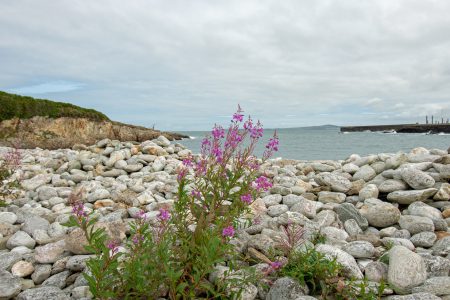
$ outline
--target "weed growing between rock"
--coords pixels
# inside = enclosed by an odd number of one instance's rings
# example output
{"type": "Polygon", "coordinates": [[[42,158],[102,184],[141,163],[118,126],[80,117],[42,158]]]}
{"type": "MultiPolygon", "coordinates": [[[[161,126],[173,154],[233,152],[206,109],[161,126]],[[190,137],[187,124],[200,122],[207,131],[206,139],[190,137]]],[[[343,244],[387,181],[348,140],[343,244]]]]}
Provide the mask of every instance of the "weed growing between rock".
{"type": "MultiPolygon", "coordinates": [[[[96,256],[87,263],[88,270],[84,275],[94,296],[100,299],[155,299],[159,297],[167,297],[171,299],[208,299],[215,298],[230,299],[237,298],[254,277],[244,269],[236,267],[238,254],[230,240],[235,235],[239,217],[250,212],[249,206],[260,193],[269,189],[273,185],[265,176],[258,176],[259,165],[278,151],[278,139],[276,133],[267,144],[262,159],[257,159],[253,153],[256,145],[263,134],[262,125],[248,117],[245,121],[240,107],[234,115],[227,131],[220,126],[215,125],[209,136],[202,140],[201,154],[197,157],[187,157],[179,167],[177,178],[179,186],[176,201],[172,210],[161,209],[157,220],[148,220],[146,212],[142,211],[135,222],[131,225],[131,233],[126,242],[109,239],[104,229],[95,228],[96,220],[93,214],[87,214],[84,207],[81,194],[72,199],[73,215],[67,225],[82,228],[88,242],[87,250],[96,256]],[[218,280],[210,280],[216,267],[221,265],[227,267],[218,280]]],[[[282,266],[275,263],[272,268],[277,269],[282,266]]],[[[291,240],[286,246],[291,247],[291,240]]]]}
{"type": "Polygon", "coordinates": [[[13,148],[7,151],[0,160],[0,184],[1,182],[0,191],[0,207],[7,206],[7,200],[11,200],[11,199],[16,197],[16,193],[15,193],[20,186],[20,176],[14,173],[20,169],[22,157],[22,155],[17,145],[13,143],[13,148]]]}

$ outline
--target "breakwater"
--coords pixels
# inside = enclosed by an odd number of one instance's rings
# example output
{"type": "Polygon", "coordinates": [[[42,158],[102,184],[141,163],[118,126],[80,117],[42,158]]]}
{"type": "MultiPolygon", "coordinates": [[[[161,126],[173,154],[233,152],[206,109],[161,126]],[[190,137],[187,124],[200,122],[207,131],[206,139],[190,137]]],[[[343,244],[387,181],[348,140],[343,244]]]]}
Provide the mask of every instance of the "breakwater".
{"type": "Polygon", "coordinates": [[[374,131],[394,131],[398,133],[431,133],[435,134],[440,133],[450,133],[450,124],[393,124],[391,125],[383,125],[361,126],[345,126],[340,128],[341,132],[351,132],[374,131]]]}

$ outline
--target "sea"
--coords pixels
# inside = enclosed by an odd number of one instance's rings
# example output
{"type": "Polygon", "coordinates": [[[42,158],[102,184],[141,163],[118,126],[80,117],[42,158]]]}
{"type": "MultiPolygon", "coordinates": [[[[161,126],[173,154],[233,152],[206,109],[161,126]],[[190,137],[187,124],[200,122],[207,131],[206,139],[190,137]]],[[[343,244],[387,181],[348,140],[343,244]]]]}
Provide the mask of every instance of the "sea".
{"type": "MultiPolygon", "coordinates": [[[[417,147],[423,147],[429,149],[440,149],[447,150],[450,146],[450,134],[441,134],[400,133],[392,132],[348,132],[341,133],[340,128],[336,126],[328,125],[324,126],[276,129],[280,144],[279,150],[274,156],[274,158],[292,159],[299,160],[344,160],[352,154],[366,155],[370,154],[387,153],[395,153],[400,151],[407,152],[417,147]]],[[[201,140],[211,132],[203,131],[184,131],[186,132],[179,132],[191,137],[188,139],[184,139],[178,142],[184,145],[195,153],[199,153],[201,140]]],[[[266,129],[255,151],[258,156],[261,156],[264,151],[266,142],[273,136],[275,129],[266,129]]]]}

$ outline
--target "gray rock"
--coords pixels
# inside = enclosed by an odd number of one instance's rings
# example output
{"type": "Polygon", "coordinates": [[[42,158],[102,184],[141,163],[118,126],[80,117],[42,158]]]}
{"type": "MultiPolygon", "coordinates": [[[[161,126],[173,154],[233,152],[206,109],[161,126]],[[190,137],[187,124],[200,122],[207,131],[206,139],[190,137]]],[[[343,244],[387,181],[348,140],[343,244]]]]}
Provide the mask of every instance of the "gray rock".
{"type": "Polygon", "coordinates": [[[281,197],[283,200],[283,204],[288,206],[290,208],[294,205],[301,202],[304,198],[300,196],[292,194],[281,197]]]}
{"type": "Polygon", "coordinates": [[[441,298],[429,293],[417,293],[408,295],[399,296],[401,295],[389,296],[382,299],[386,300],[441,300],[441,298]]]}
{"type": "Polygon", "coordinates": [[[408,185],[417,190],[420,190],[430,188],[434,186],[435,182],[435,180],[429,175],[424,172],[412,167],[408,167],[402,170],[402,178],[408,185]]]}
{"type": "Polygon", "coordinates": [[[88,193],[87,198],[88,202],[95,202],[96,200],[107,199],[111,197],[111,195],[109,191],[105,189],[101,188],[97,188],[99,189],[96,189],[89,194],[88,193]]]}
{"type": "Polygon", "coordinates": [[[448,224],[447,225],[447,221],[450,221],[450,218],[449,220],[445,219],[432,219],[435,229],[435,231],[447,231],[450,223],[448,224]]]}
{"type": "Polygon", "coordinates": [[[358,225],[362,230],[366,230],[367,229],[369,224],[367,219],[363,216],[360,213],[355,207],[355,206],[349,203],[343,203],[336,207],[335,208],[334,210],[338,216],[340,221],[344,223],[348,220],[352,219],[356,221],[358,225]]]}
{"type": "Polygon", "coordinates": [[[387,195],[387,199],[390,201],[399,203],[400,204],[405,204],[407,205],[417,201],[423,201],[433,196],[437,191],[437,189],[433,188],[428,188],[430,189],[418,190],[396,191],[392,192],[387,195]]]}
{"type": "Polygon", "coordinates": [[[40,287],[26,290],[21,293],[17,296],[17,300],[70,300],[70,297],[63,292],[60,288],[53,286],[42,286],[44,287],[40,287]]]}
{"type": "Polygon", "coordinates": [[[40,284],[44,281],[49,277],[51,273],[52,267],[50,264],[38,264],[35,266],[35,270],[33,273],[31,277],[35,284],[40,284]]]}
{"type": "Polygon", "coordinates": [[[86,261],[93,257],[90,255],[74,255],[76,256],[71,256],[68,260],[66,264],[66,268],[72,271],[81,271],[85,269],[86,265],[86,261]]]}
{"type": "Polygon", "coordinates": [[[92,299],[93,297],[92,293],[90,291],[89,286],[79,286],[72,289],[71,295],[73,299],[92,299]]]}
{"type": "Polygon", "coordinates": [[[42,284],[42,286],[53,286],[57,287],[61,289],[65,287],[66,285],[66,281],[69,275],[70,275],[70,271],[65,271],[58,273],[46,279],[42,284]]]}
{"type": "Polygon", "coordinates": [[[363,165],[353,176],[353,180],[357,180],[362,179],[366,182],[370,181],[372,179],[377,175],[375,171],[372,167],[368,165],[363,165]]]}
{"type": "Polygon", "coordinates": [[[433,255],[435,255],[446,256],[450,254],[450,235],[439,240],[435,243],[431,249],[433,250],[433,255]]]}
{"type": "Polygon", "coordinates": [[[425,281],[423,285],[413,288],[412,291],[413,293],[426,292],[436,295],[440,296],[445,295],[450,295],[450,277],[448,276],[442,276],[440,277],[436,277],[430,278],[425,281]]]}
{"type": "Polygon", "coordinates": [[[345,193],[352,187],[352,183],[346,178],[333,173],[324,172],[316,176],[316,180],[320,185],[329,186],[330,186],[332,191],[345,193]]]}
{"type": "Polygon", "coordinates": [[[30,235],[23,231],[17,231],[16,233],[9,238],[6,245],[8,249],[12,249],[19,246],[24,246],[33,249],[36,243],[34,239],[30,237],[30,235]]]}
{"type": "Polygon", "coordinates": [[[33,235],[34,230],[43,230],[47,231],[48,228],[50,224],[47,220],[43,218],[36,215],[28,215],[26,218],[24,223],[22,227],[22,230],[30,235],[33,235]]]}
{"type": "Polygon", "coordinates": [[[267,214],[272,217],[276,217],[281,215],[289,210],[288,206],[283,204],[277,204],[279,205],[274,205],[269,207],[267,210],[267,214]]]}
{"type": "Polygon", "coordinates": [[[316,216],[317,206],[317,202],[309,200],[303,197],[300,197],[300,201],[296,204],[291,207],[290,210],[294,212],[298,212],[302,214],[308,218],[313,218],[316,216]]]}
{"type": "Polygon", "coordinates": [[[384,193],[390,193],[396,191],[398,191],[407,190],[408,188],[407,184],[404,181],[396,179],[389,179],[383,182],[378,186],[379,192],[384,193]]]}
{"type": "Polygon", "coordinates": [[[39,174],[30,179],[24,180],[21,183],[22,187],[26,190],[29,191],[33,191],[42,186],[50,182],[51,180],[51,174],[39,174]]]}
{"type": "Polygon", "coordinates": [[[412,236],[410,240],[416,247],[422,247],[427,248],[432,247],[437,238],[436,234],[433,232],[421,232],[412,236]]]}
{"type": "Polygon", "coordinates": [[[338,242],[347,240],[347,239],[349,236],[345,230],[339,229],[335,227],[329,226],[325,226],[327,227],[322,227],[320,231],[322,235],[324,235],[330,243],[333,243],[334,241],[338,242]]]}
{"type": "Polygon", "coordinates": [[[433,199],[439,201],[446,201],[450,200],[450,184],[448,183],[442,183],[439,188],[436,194],[434,195],[433,199]]]}
{"type": "Polygon", "coordinates": [[[346,195],[343,193],[322,191],[318,193],[318,201],[319,201],[323,203],[337,203],[339,204],[345,202],[346,195]]]}
{"type": "Polygon", "coordinates": [[[425,282],[427,275],[426,266],[424,261],[421,256],[413,252],[402,246],[394,246],[389,252],[388,284],[399,294],[409,294],[413,288],[420,285],[425,282]]]}
{"type": "Polygon", "coordinates": [[[307,286],[301,286],[298,281],[293,279],[289,277],[283,277],[276,280],[271,287],[266,297],[266,300],[295,300],[299,297],[308,294],[308,290],[307,286]]]}
{"type": "Polygon", "coordinates": [[[14,276],[10,273],[9,272],[4,270],[0,270],[0,299],[10,299],[17,295],[18,295],[21,290],[21,282],[19,278],[14,276]]]}
{"type": "Polygon", "coordinates": [[[329,245],[321,244],[316,245],[316,250],[326,255],[330,259],[334,259],[343,266],[344,273],[347,277],[351,278],[352,277],[358,279],[362,279],[363,277],[362,273],[357,264],[355,260],[351,255],[340,249],[329,245]]]}
{"type": "Polygon", "coordinates": [[[380,203],[373,205],[364,205],[360,210],[361,215],[365,217],[370,225],[375,227],[379,227],[384,228],[396,224],[400,218],[401,214],[398,208],[388,203],[380,203]]]}
{"type": "Polygon", "coordinates": [[[18,253],[14,252],[9,252],[1,253],[0,251],[0,270],[10,270],[11,268],[14,264],[22,259],[22,255],[18,253]]]}
{"type": "Polygon", "coordinates": [[[43,186],[37,189],[39,201],[45,201],[58,196],[58,194],[55,188],[50,186],[43,186]]]}
{"type": "Polygon", "coordinates": [[[448,276],[450,271],[450,259],[444,258],[440,256],[433,256],[432,254],[428,253],[420,253],[420,254],[424,260],[425,264],[426,264],[428,277],[448,276]]]}
{"type": "Polygon", "coordinates": [[[248,242],[248,247],[252,247],[260,251],[264,254],[267,255],[275,248],[277,244],[269,236],[261,234],[256,234],[251,236],[248,242]]]}
{"type": "Polygon", "coordinates": [[[355,258],[368,258],[373,257],[375,253],[375,249],[373,245],[369,242],[365,241],[353,241],[343,246],[342,249],[343,250],[355,258]]]}
{"type": "Polygon", "coordinates": [[[406,215],[404,215],[400,217],[399,222],[400,227],[407,230],[413,235],[422,232],[424,232],[428,231],[433,232],[434,230],[434,226],[433,221],[429,218],[425,217],[406,215]]]}
{"type": "Polygon", "coordinates": [[[14,213],[10,212],[0,212],[0,223],[14,224],[17,220],[17,216],[14,213]]]}
{"type": "Polygon", "coordinates": [[[378,198],[379,192],[377,186],[374,184],[368,184],[359,191],[359,197],[360,201],[364,201],[365,199],[374,198],[378,198]]]}
{"type": "Polygon", "coordinates": [[[359,226],[357,222],[353,219],[350,219],[344,222],[344,228],[349,235],[351,237],[355,237],[358,235],[363,233],[362,229],[359,226]]]}
{"type": "Polygon", "coordinates": [[[388,267],[385,263],[378,261],[373,261],[368,264],[364,269],[365,278],[370,281],[376,282],[387,281],[388,267]]]}
{"type": "Polygon", "coordinates": [[[438,209],[426,204],[422,202],[414,202],[408,206],[408,211],[410,215],[420,216],[425,217],[432,219],[442,219],[442,215],[440,211],[438,209]]]}
{"type": "Polygon", "coordinates": [[[403,238],[387,237],[383,237],[385,238],[381,239],[382,244],[386,247],[395,246],[402,246],[412,251],[416,250],[413,244],[410,240],[403,238]]]}
{"type": "Polygon", "coordinates": [[[62,257],[65,250],[65,244],[64,240],[63,240],[53,243],[49,243],[45,245],[37,247],[36,247],[35,251],[35,255],[34,257],[37,262],[43,264],[49,263],[53,263],[55,262],[62,257]]]}

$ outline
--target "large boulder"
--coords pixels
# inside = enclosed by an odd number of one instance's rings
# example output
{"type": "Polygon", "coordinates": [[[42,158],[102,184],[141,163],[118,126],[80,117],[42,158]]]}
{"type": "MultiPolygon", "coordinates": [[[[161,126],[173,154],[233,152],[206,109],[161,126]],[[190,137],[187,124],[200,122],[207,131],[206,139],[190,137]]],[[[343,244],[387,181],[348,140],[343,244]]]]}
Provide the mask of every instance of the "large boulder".
{"type": "Polygon", "coordinates": [[[427,271],[425,263],[422,257],[402,246],[394,246],[389,252],[388,284],[399,294],[410,294],[413,288],[424,283],[427,278],[427,271]]]}

